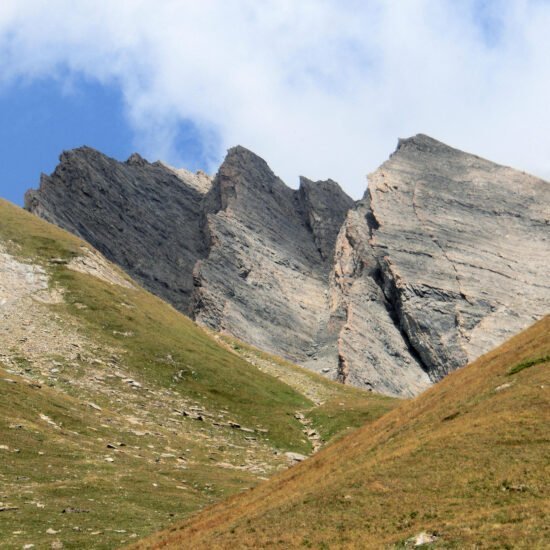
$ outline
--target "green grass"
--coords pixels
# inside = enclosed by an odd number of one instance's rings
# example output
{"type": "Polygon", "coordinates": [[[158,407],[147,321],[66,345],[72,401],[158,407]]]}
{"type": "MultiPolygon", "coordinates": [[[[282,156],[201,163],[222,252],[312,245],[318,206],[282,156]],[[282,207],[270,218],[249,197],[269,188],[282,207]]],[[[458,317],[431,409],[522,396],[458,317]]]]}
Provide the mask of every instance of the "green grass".
{"type": "Polygon", "coordinates": [[[246,472],[236,471],[229,476],[208,462],[207,452],[194,442],[188,433],[173,434],[166,430],[139,437],[133,435],[115,413],[93,411],[80,400],[43,386],[39,389],[31,387],[25,379],[8,373],[0,367],[0,442],[9,449],[0,451],[0,500],[18,508],[1,514],[0,533],[3,548],[21,548],[23,544],[48,545],[56,539],[62,540],[66,548],[110,548],[129,541],[132,534],[140,537],[221,497],[256,483],[255,477],[246,472]],[[204,464],[184,470],[174,468],[173,460],[156,461],[166,446],[174,447],[180,453],[189,448],[204,464]],[[124,441],[124,446],[111,451],[106,444],[124,441]],[[114,463],[105,462],[105,456],[113,456],[114,463]],[[46,534],[48,529],[59,531],[57,535],[46,534]],[[41,415],[46,416],[57,425],[50,425],[41,415]],[[215,492],[206,490],[207,483],[215,488],[215,492]],[[68,508],[82,511],[64,513],[68,508]],[[16,381],[9,384],[5,378],[16,381]]]}
{"type": "Polygon", "coordinates": [[[92,344],[76,362],[54,353],[40,357],[44,363],[60,365],[58,377],[44,376],[27,356],[24,343],[17,349],[0,350],[9,355],[13,365],[0,365],[0,443],[9,449],[0,451],[0,501],[16,506],[17,510],[0,512],[0,539],[4,548],[21,548],[25,543],[47,548],[57,538],[68,548],[112,548],[140,538],[227,496],[253,487],[262,479],[288,464],[281,452],[292,451],[308,454],[313,449],[294,413],[304,411],[326,439],[374,417],[397,402],[336,384],[243,344],[248,353],[265,358],[275,365],[278,373],[263,372],[237,353],[156,297],[139,288],[124,288],[69,269],[65,262],[83,253],[84,243],[77,238],[0,199],[0,244],[20,260],[43,265],[50,277],[51,285],[63,290],[63,303],[43,307],[92,344]],[[144,386],[135,392],[112,374],[119,368],[144,386]],[[192,405],[204,410],[204,422],[173,412],[192,405]],[[228,421],[237,422],[253,432],[229,428],[228,421]],[[100,384],[91,382],[98,373],[105,379],[100,384]],[[30,383],[46,378],[39,388],[30,383]],[[101,412],[90,407],[90,401],[101,407],[101,412]],[[322,394],[323,405],[316,405],[316,398],[322,394]],[[87,511],[62,513],[67,508],[87,511]],[[96,366],[87,355],[101,360],[96,366]],[[114,352],[117,358],[113,367],[110,360],[114,352]],[[14,366],[21,376],[8,371],[14,366]],[[46,530],[60,531],[51,536],[46,530]]]}
{"type": "Polygon", "coordinates": [[[220,346],[214,339],[188,319],[161,300],[141,289],[133,290],[107,284],[97,278],[70,270],[63,264],[50,264],[51,258],[70,258],[81,252],[79,240],[65,232],[4,202],[0,217],[0,239],[11,244],[11,251],[21,258],[29,259],[46,266],[54,282],[65,290],[65,303],[55,307],[58,313],[68,315],[84,325],[86,334],[107,346],[119,346],[125,350],[125,367],[138,373],[150,383],[177,391],[216,410],[227,409],[233,414],[233,421],[269,430],[265,437],[275,446],[300,452],[309,452],[310,444],[303,441],[300,425],[288,412],[311,406],[311,402],[286,384],[260,372],[249,364],[220,346]]]}
{"type": "Polygon", "coordinates": [[[125,365],[151,384],[177,391],[213,410],[227,409],[232,413],[234,421],[253,428],[258,427],[269,430],[265,436],[273,445],[302,452],[309,451],[309,445],[303,442],[300,426],[287,412],[312,405],[308,400],[288,386],[264,374],[218,345],[213,339],[189,320],[159,299],[145,292],[109,287],[93,277],[58,268],[54,279],[67,290],[65,298],[69,312],[86,325],[87,332],[111,346],[123,346],[126,351],[125,365]],[[86,308],[78,308],[73,304],[84,304],[86,308]],[[132,333],[130,337],[119,334],[132,333]],[[127,304],[132,307],[129,314],[127,304]]]}
{"type": "Polygon", "coordinates": [[[368,400],[363,396],[347,396],[345,400],[340,397],[333,398],[319,406],[311,409],[305,416],[312,420],[312,424],[318,431],[325,441],[331,441],[346,434],[351,430],[358,428],[374,421],[395,408],[399,401],[382,395],[372,394],[368,400]]]}
{"type": "Polygon", "coordinates": [[[308,407],[302,411],[307,419],[311,420],[312,427],[316,429],[324,441],[328,442],[350,431],[373,421],[398,406],[401,400],[373,393],[369,393],[354,387],[337,384],[316,373],[297,366],[279,357],[256,349],[249,345],[230,336],[225,335],[220,338],[241,356],[252,359],[268,372],[286,383],[301,393],[306,393],[317,405],[308,407]]]}
{"type": "Polygon", "coordinates": [[[532,358],[521,362],[516,365],[509,370],[508,374],[513,375],[527,368],[541,364],[545,363],[550,362],[550,355],[545,355],[547,356],[536,358],[532,358]]]}

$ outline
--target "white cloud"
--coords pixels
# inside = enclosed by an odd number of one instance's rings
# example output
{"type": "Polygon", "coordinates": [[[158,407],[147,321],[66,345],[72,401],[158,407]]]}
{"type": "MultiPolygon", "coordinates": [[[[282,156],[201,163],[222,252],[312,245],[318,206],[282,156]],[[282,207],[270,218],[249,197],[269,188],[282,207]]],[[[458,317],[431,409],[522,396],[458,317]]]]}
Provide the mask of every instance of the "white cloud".
{"type": "Polygon", "coordinates": [[[334,177],[356,198],[364,192],[366,173],[375,169],[395,147],[397,138],[424,132],[457,147],[549,177],[550,77],[550,5],[539,0],[495,1],[412,0],[408,1],[310,0],[157,0],[4,0],[0,5],[0,84],[23,78],[79,74],[121,87],[137,143],[147,157],[186,162],[186,152],[173,148],[179,121],[193,121],[213,170],[227,147],[239,143],[257,152],[292,186],[300,173],[316,179],[334,177]]]}

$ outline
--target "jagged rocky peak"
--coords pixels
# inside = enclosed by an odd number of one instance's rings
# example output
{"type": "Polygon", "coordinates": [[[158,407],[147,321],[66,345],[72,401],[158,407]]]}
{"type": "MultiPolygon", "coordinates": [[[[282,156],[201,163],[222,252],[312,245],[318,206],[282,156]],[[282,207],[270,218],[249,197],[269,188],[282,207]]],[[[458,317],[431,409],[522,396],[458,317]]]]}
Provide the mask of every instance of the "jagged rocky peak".
{"type": "Polygon", "coordinates": [[[408,138],[399,138],[397,147],[394,153],[390,154],[390,158],[398,152],[411,151],[434,154],[442,153],[447,155],[451,152],[454,152],[458,154],[463,154],[463,152],[457,149],[452,148],[444,143],[424,134],[417,134],[408,138]]]}
{"type": "MultiPolygon", "coordinates": [[[[278,209],[278,199],[282,199],[281,208],[287,207],[289,198],[294,193],[284,182],[277,177],[263,159],[243,146],[236,146],[229,149],[226,156],[215,177],[208,202],[208,208],[213,211],[225,210],[229,207],[245,207],[249,209],[247,215],[252,217],[258,221],[271,212],[273,208],[278,209]]],[[[279,214],[288,215],[287,211],[283,211],[279,214]]]]}
{"type": "MultiPolygon", "coordinates": [[[[347,312],[346,330],[341,336],[340,356],[344,359],[343,375],[369,378],[385,364],[418,364],[428,373],[432,381],[478,357],[545,314],[550,309],[549,224],[550,185],[543,180],[460,151],[426,136],[420,135],[399,142],[396,152],[371,176],[365,198],[348,217],[339,237],[332,291],[334,303],[347,312]],[[365,346],[365,332],[379,334],[374,347],[365,346]],[[401,350],[395,348],[396,328],[402,340],[401,350]],[[378,348],[382,353],[371,354],[378,348]],[[381,323],[387,330],[380,331],[381,323]]],[[[389,380],[385,372],[380,378],[389,380]]]]}
{"type": "Polygon", "coordinates": [[[289,188],[258,155],[241,146],[231,148],[213,180],[203,174],[174,169],[159,162],[151,164],[135,154],[123,164],[86,147],[66,153],[52,175],[42,177],[40,189],[27,194],[26,208],[88,240],[148,288],[206,326],[230,333],[254,345],[286,357],[343,382],[394,395],[414,395],[449,372],[484,353],[550,310],[549,184],[537,178],[460,151],[422,134],[400,141],[395,152],[370,178],[364,199],[356,205],[333,180],[314,182],[301,177],[299,190],[289,188]]]}
{"type": "Polygon", "coordinates": [[[29,192],[27,204],[28,209],[85,238],[148,288],[203,324],[235,335],[254,344],[298,361],[310,361],[336,372],[335,343],[326,344],[326,325],[329,315],[326,291],[337,232],[352,202],[334,182],[303,183],[300,190],[291,189],[273,173],[265,161],[244,147],[238,146],[230,149],[213,182],[203,175],[175,169],[159,162],[151,164],[135,154],[122,164],[90,149],[65,153],[53,175],[44,177],[39,190],[29,192]],[[329,361],[323,359],[329,352],[334,356],[329,361]]]}
{"type": "Polygon", "coordinates": [[[151,164],[136,153],[125,162],[119,162],[87,146],[62,153],[59,164],[50,176],[42,175],[39,189],[29,191],[25,198],[25,207],[39,216],[68,230],[85,239],[151,291],[166,299],[183,312],[190,314],[189,306],[193,288],[192,270],[196,260],[205,253],[200,224],[200,211],[203,194],[161,163],[151,164]]]}
{"type": "Polygon", "coordinates": [[[126,164],[130,165],[131,166],[146,166],[149,162],[136,152],[135,152],[126,160],[126,164]]]}
{"type": "MultiPolygon", "coordinates": [[[[206,258],[198,262],[195,268],[195,319],[215,329],[227,331],[255,345],[301,362],[319,357],[320,344],[324,339],[329,315],[326,294],[337,230],[333,226],[340,226],[352,201],[324,192],[317,194],[312,190],[293,190],[274,174],[265,161],[244,147],[231,148],[219,170],[205,203],[205,233],[209,236],[210,248],[206,258]],[[324,229],[324,225],[332,226],[331,230],[324,229]]],[[[339,187],[332,186],[336,194],[344,195],[339,187]]],[[[328,363],[318,360],[319,367],[327,367],[328,363]]],[[[309,188],[316,186],[310,182],[309,188]]]]}

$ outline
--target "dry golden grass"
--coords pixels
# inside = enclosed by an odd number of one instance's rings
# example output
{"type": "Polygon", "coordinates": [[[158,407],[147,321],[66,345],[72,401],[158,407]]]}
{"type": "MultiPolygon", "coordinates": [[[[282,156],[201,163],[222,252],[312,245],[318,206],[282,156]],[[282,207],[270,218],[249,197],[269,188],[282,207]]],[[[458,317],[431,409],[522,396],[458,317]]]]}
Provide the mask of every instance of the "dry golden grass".
{"type": "Polygon", "coordinates": [[[276,476],[258,487],[205,510],[184,523],[138,544],[138,548],[348,548],[402,548],[412,546],[411,538],[423,530],[438,537],[431,547],[452,548],[549,548],[550,542],[548,484],[550,411],[548,362],[535,361],[550,354],[550,316],[465,368],[455,372],[414,400],[406,402],[375,422],[355,432],[301,464],[276,476]],[[533,364],[514,373],[514,367],[525,362],[533,364]]]}

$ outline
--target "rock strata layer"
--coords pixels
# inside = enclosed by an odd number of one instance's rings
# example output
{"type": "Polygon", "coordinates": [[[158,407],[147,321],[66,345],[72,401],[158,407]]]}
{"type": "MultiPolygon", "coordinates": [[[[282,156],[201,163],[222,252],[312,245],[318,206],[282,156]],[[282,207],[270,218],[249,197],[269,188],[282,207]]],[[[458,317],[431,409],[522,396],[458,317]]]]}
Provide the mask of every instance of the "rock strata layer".
{"type": "Polygon", "coordinates": [[[490,350],[550,311],[550,185],[543,180],[454,149],[423,135],[400,141],[396,152],[371,176],[364,199],[349,214],[338,238],[331,289],[333,311],[346,320],[339,341],[340,379],[392,393],[406,393],[407,388],[417,391],[427,384],[426,372],[432,382],[490,350]]]}
{"type": "Polygon", "coordinates": [[[337,352],[335,335],[329,336],[328,284],[338,231],[354,201],[332,180],[314,182],[302,177],[299,190],[290,189],[275,175],[261,158],[243,147],[232,147],[213,181],[201,171],[196,174],[158,162],[151,164],[135,154],[122,164],[88,147],[62,153],[59,165],[51,176],[42,176],[39,190],[27,192],[25,204],[27,209],[85,239],[147,288],[202,324],[214,329],[228,332],[252,344],[337,377],[337,352]]]}
{"type": "MultiPolygon", "coordinates": [[[[303,178],[299,190],[291,190],[274,174],[263,160],[242,146],[230,149],[204,202],[204,231],[208,241],[208,255],[195,266],[195,300],[193,311],[197,321],[217,330],[226,331],[254,345],[300,362],[318,363],[320,369],[330,363],[318,359],[329,319],[327,291],[337,232],[353,202],[335,182],[312,182],[303,178]]],[[[333,343],[331,364],[335,372],[335,347],[333,343]]]]}
{"type": "Polygon", "coordinates": [[[370,178],[366,194],[356,205],[333,180],[314,182],[301,177],[299,190],[289,189],[259,156],[242,147],[232,147],[214,179],[159,163],[150,164],[135,154],[123,164],[86,147],[63,154],[59,165],[51,176],[42,176],[40,190],[27,192],[26,208],[85,239],[148,288],[203,325],[232,334],[256,346],[288,358],[338,380],[392,395],[413,396],[446,374],[479,356],[550,311],[549,273],[550,185],[542,180],[453,149],[424,135],[400,141],[397,151],[370,178]]]}
{"type": "Polygon", "coordinates": [[[25,208],[86,240],[110,260],[120,266],[147,289],[165,299],[187,315],[193,314],[189,307],[192,300],[193,286],[192,270],[195,262],[206,253],[200,227],[202,198],[208,186],[208,177],[202,173],[195,174],[185,171],[177,171],[159,162],[151,164],[135,153],[123,164],[88,147],[84,147],[62,153],[59,164],[51,176],[42,175],[39,190],[26,192],[25,208]]]}

